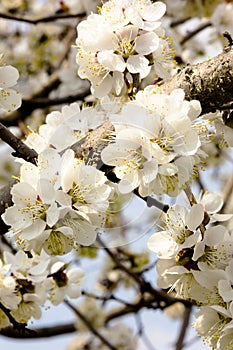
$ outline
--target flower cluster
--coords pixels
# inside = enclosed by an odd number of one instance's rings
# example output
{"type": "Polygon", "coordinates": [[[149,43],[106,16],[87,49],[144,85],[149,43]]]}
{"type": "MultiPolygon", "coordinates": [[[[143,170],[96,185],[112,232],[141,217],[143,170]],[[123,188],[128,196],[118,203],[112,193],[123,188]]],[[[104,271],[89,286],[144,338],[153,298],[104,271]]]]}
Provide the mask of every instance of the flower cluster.
{"type": "Polygon", "coordinates": [[[94,129],[103,123],[105,116],[102,110],[101,113],[94,109],[88,108],[80,110],[78,103],[72,103],[72,104],[64,106],[61,111],[53,111],[46,116],[45,124],[41,125],[38,132],[32,132],[27,136],[26,144],[30,147],[35,149],[39,153],[51,146],[59,152],[63,151],[84,137],[90,129],[94,129]]]}
{"type": "Polygon", "coordinates": [[[215,349],[224,349],[223,344],[231,344],[228,337],[232,336],[232,307],[233,299],[232,282],[233,262],[232,258],[233,250],[233,243],[232,236],[227,229],[221,222],[231,219],[232,215],[218,213],[222,206],[223,202],[220,196],[212,193],[205,193],[198,203],[192,205],[190,210],[178,204],[170,208],[165,215],[165,230],[157,233],[151,236],[148,242],[148,247],[152,250],[157,253],[159,260],[157,264],[158,280],[159,287],[175,292],[176,296],[193,302],[195,304],[201,306],[200,310],[196,316],[196,321],[194,325],[200,335],[209,342],[210,346],[215,349]],[[200,326],[205,324],[205,328],[200,326]]]}
{"type": "Polygon", "coordinates": [[[43,249],[50,254],[55,255],[62,255],[67,253],[78,244],[86,245],[90,245],[95,242],[97,233],[100,228],[104,226],[106,216],[106,212],[109,204],[108,200],[113,189],[106,183],[107,179],[104,173],[91,166],[87,165],[81,160],[76,158],[73,150],[69,149],[61,156],[54,148],[48,148],[39,154],[37,166],[26,162],[21,166],[20,173],[20,181],[13,186],[11,192],[12,198],[14,205],[6,210],[2,217],[6,224],[13,230],[19,246],[27,250],[34,249],[37,253],[43,249]]]}
{"type": "MultiPolygon", "coordinates": [[[[0,295],[0,302],[6,309],[16,322],[26,324],[32,317],[38,320],[41,316],[41,309],[44,305],[48,298],[55,306],[60,303],[66,295],[72,298],[76,298],[80,296],[80,286],[84,273],[79,267],[69,268],[67,264],[54,258],[52,258],[43,251],[38,255],[32,251],[27,254],[23,251],[19,251],[14,255],[9,252],[4,252],[4,259],[0,261],[0,274],[1,278],[0,295]]],[[[3,308],[0,313],[0,329],[9,326],[11,321],[8,314],[4,313],[3,308]]]]}
{"type": "Polygon", "coordinates": [[[90,80],[93,94],[98,97],[103,97],[110,93],[114,93],[115,95],[126,94],[132,83],[134,74],[138,74],[140,80],[148,76],[153,66],[158,76],[164,78],[168,78],[171,58],[171,50],[167,41],[164,37],[165,33],[160,21],[166,10],[165,4],[160,1],[153,3],[149,0],[127,0],[123,1],[110,0],[104,4],[100,10],[100,14],[92,14],[88,16],[87,20],[82,21],[77,27],[78,37],[76,41],[77,49],[77,62],[79,66],[78,73],[81,78],[90,80]]]}
{"type": "Polygon", "coordinates": [[[17,69],[9,65],[4,65],[3,60],[3,56],[1,53],[0,58],[0,111],[5,111],[10,112],[14,110],[19,108],[21,104],[21,97],[19,93],[11,88],[16,84],[19,77],[19,73],[18,73],[17,69]]]}
{"type": "Polygon", "coordinates": [[[124,105],[120,113],[109,116],[110,119],[115,128],[116,134],[115,139],[102,152],[101,156],[104,163],[115,167],[114,169],[116,176],[120,179],[119,186],[120,193],[128,193],[138,187],[140,195],[145,196],[155,194],[159,195],[165,193],[171,196],[176,196],[195,175],[195,170],[204,154],[199,149],[206,133],[205,122],[199,119],[197,123],[197,118],[202,110],[199,101],[194,100],[189,102],[185,100],[184,91],[180,89],[174,90],[169,96],[153,86],[149,86],[143,91],[139,91],[136,95],[135,100],[124,105]]]}

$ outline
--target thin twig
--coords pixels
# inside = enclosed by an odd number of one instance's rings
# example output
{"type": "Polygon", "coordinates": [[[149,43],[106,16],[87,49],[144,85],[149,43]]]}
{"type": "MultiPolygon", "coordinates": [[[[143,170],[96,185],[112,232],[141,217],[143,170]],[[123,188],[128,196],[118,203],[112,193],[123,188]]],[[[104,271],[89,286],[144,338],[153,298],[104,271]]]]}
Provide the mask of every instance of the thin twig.
{"type": "Polygon", "coordinates": [[[197,204],[196,198],[195,198],[194,194],[193,194],[191,189],[190,186],[187,185],[185,189],[184,190],[184,191],[186,194],[190,204],[192,206],[195,204],[197,204]]]}
{"type": "Polygon", "coordinates": [[[192,31],[188,31],[188,32],[183,38],[180,42],[180,45],[182,45],[199,33],[205,29],[211,26],[213,24],[209,21],[206,22],[201,24],[198,27],[192,31]]]}
{"type": "Polygon", "coordinates": [[[230,175],[228,179],[225,185],[225,186],[222,191],[222,197],[224,202],[222,207],[220,213],[227,213],[227,212],[229,208],[229,204],[232,197],[233,191],[233,175],[230,175]]]}
{"type": "Polygon", "coordinates": [[[98,300],[100,300],[104,302],[112,300],[127,306],[133,306],[133,304],[131,304],[117,297],[112,294],[104,296],[102,296],[91,293],[84,291],[83,290],[81,294],[87,297],[92,298],[98,300]]]}
{"type": "Polygon", "coordinates": [[[9,309],[5,307],[1,302],[0,304],[0,308],[5,314],[15,329],[21,332],[23,332],[27,331],[31,333],[33,333],[34,332],[26,328],[27,323],[21,323],[17,322],[11,314],[9,309]]]}
{"type": "Polygon", "coordinates": [[[173,28],[186,22],[192,18],[193,17],[188,17],[181,19],[172,21],[170,25],[171,28],[173,28]]]}
{"type": "Polygon", "coordinates": [[[222,110],[226,110],[233,109],[233,103],[229,103],[229,104],[222,106],[221,106],[217,108],[221,111],[222,110]]]}
{"type": "Polygon", "coordinates": [[[173,304],[178,301],[179,301],[185,304],[187,303],[189,306],[189,302],[186,301],[182,299],[177,299],[172,297],[162,290],[158,290],[153,287],[150,282],[147,281],[143,278],[139,276],[131,271],[120,262],[115,254],[107,247],[106,246],[102,240],[98,236],[97,240],[103,248],[105,251],[115,263],[117,267],[123,271],[137,283],[140,288],[140,292],[143,294],[144,293],[148,293],[152,295],[155,301],[159,304],[159,309],[163,309],[173,304]]]}
{"type": "Polygon", "coordinates": [[[185,311],[182,324],[179,335],[177,341],[175,345],[175,350],[182,350],[184,348],[185,344],[184,345],[184,340],[186,333],[187,329],[189,325],[190,315],[191,317],[192,306],[189,306],[185,308],[185,311]]]}
{"type": "Polygon", "coordinates": [[[57,14],[46,17],[36,18],[38,19],[32,19],[14,16],[9,14],[0,13],[0,18],[21,22],[27,23],[33,25],[35,25],[39,23],[44,23],[53,22],[62,19],[81,18],[85,17],[87,15],[84,13],[72,14],[68,13],[62,14],[57,14]]]}
{"type": "Polygon", "coordinates": [[[67,301],[64,301],[67,306],[74,311],[74,312],[82,321],[95,336],[101,340],[103,344],[105,344],[109,349],[113,350],[117,350],[117,348],[111,344],[109,342],[101,333],[96,330],[88,319],[75,307],[67,301]]]}
{"type": "Polygon", "coordinates": [[[77,33],[76,28],[72,27],[70,27],[67,34],[64,39],[63,42],[65,47],[63,52],[59,58],[59,60],[55,67],[55,70],[57,70],[61,68],[62,64],[68,56],[71,48],[71,46],[74,42],[77,35],[77,33]]]}
{"type": "Polygon", "coordinates": [[[148,349],[149,350],[155,350],[155,348],[151,341],[150,340],[145,333],[144,328],[144,326],[141,317],[140,313],[138,313],[135,317],[136,322],[137,324],[138,330],[138,334],[141,338],[145,345],[148,349]]]}
{"type": "Polygon", "coordinates": [[[88,88],[74,95],[70,95],[62,97],[54,98],[47,98],[45,97],[41,98],[23,99],[22,104],[23,102],[23,107],[29,108],[27,107],[33,108],[33,110],[39,108],[44,108],[56,105],[58,105],[75,102],[80,100],[83,101],[85,97],[87,97],[90,93],[90,89],[88,88]]]}
{"type": "Polygon", "coordinates": [[[6,126],[10,126],[15,125],[17,120],[23,120],[32,113],[35,109],[40,108],[45,108],[53,106],[65,104],[69,104],[78,101],[84,101],[85,97],[87,97],[90,93],[90,89],[88,88],[74,95],[70,95],[62,97],[54,98],[53,99],[46,97],[34,97],[26,99],[22,99],[22,104],[19,110],[16,111],[9,116],[6,116],[7,119],[4,119],[4,123],[6,126]]]}

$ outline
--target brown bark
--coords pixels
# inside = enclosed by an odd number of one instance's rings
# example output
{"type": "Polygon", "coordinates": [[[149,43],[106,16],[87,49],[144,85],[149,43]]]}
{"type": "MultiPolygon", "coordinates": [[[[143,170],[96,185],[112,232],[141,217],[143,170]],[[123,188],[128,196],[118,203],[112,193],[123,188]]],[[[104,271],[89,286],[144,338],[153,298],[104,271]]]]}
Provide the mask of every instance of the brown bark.
{"type": "Polygon", "coordinates": [[[216,111],[217,109],[233,100],[233,48],[228,46],[217,56],[193,66],[189,65],[184,68],[169,81],[162,85],[167,93],[177,88],[182,88],[185,92],[185,96],[187,100],[196,99],[200,101],[202,108],[202,114],[216,111]]]}

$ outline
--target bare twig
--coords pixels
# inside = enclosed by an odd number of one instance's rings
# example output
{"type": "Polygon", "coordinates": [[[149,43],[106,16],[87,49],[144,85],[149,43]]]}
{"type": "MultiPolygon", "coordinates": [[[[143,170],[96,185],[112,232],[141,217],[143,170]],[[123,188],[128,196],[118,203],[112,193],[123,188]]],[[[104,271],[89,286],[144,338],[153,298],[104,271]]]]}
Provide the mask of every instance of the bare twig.
{"type": "Polygon", "coordinates": [[[84,98],[88,96],[90,93],[90,89],[88,88],[74,95],[68,95],[63,97],[55,98],[45,98],[47,97],[42,98],[36,97],[37,98],[27,99],[23,99],[22,104],[23,102],[23,109],[25,106],[28,110],[29,107],[32,111],[38,108],[44,108],[57,105],[66,104],[67,104],[78,101],[84,101],[84,98]]]}
{"type": "Polygon", "coordinates": [[[188,32],[183,38],[180,42],[181,46],[182,45],[199,33],[205,29],[211,26],[213,24],[209,21],[208,21],[204,23],[201,23],[198,27],[193,30],[188,32]]]}
{"type": "Polygon", "coordinates": [[[111,344],[109,342],[100,332],[96,330],[88,319],[79,311],[77,307],[75,307],[67,301],[65,301],[66,305],[71,309],[74,311],[74,312],[82,321],[95,336],[100,339],[102,343],[106,345],[109,349],[113,350],[117,350],[117,348],[111,344]]]}
{"type": "Polygon", "coordinates": [[[162,211],[166,213],[168,211],[169,207],[170,206],[161,202],[156,199],[149,196],[145,197],[143,197],[139,194],[138,189],[135,189],[134,192],[134,194],[145,201],[148,207],[155,207],[162,211]]]}
{"type": "Polygon", "coordinates": [[[9,309],[5,307],[1,302],[0,304],[0,308],[5,314],[6,315],[13,326],[13,328],[19,331],[20,332],[26,332],[24,331],[34,332],[29,330],[26,327],[27,324],[25,323],[21,323],[17,322],[11,314],[9,309]]]}
{"type": "Polygon", "coordinates": [[[191,186],[186,186],[186,188],[184,190],[185,194],[186,194],[188,199],[190,203],[190,205],[193,205],[197,203],[196,199],[193,193],[192,192],[191,188],[189,187],[191,186]]]}
{"type": "Polygon", "coordinates": [[[233,109],[233,103],[229,103],[229,104],[219,107],[219,110],[226,110],[233,109]]]}
{"type": "Polygon", "coordinates": [[[173,28],[186,22],[192,18],[193,17],[186,17],[186,18],[175,20],[171,22],[170,26],[173,28]]]}
{"type": "Polygon", "coordinates": [[[230,175],[228,179],[222,192],[222,196],[224,203],[222,207],[220,212],[223,213],[227,213],[231,204],[230,202],[232,198],[233,190],[233,175],[230,175]]]}
{"type": "MultiPolygon", "coordinates": [[[[156,308],[163,309],[173,304],[178,301],[180,301],[185,304],[188,303],[189,306],[189,302],[187,302],[187,301],[174,298],[162,290],[158,290],[153,287],[150,282],[147,281],[136,273],[135,273],[131,271],[121,263],[117,257],[113,252],[113,251],[108,248],[100,238],[98,236],[97,240],[103,248],[105,251],[113,261],[117,267],[123,271],[130,277],[134,280],[139,287],[142,294],[144,293],[148,293],[153,296],[154,300],[158,305],[156,308]]],[[[155,306],[150,305],[152,306],[151,307],[155,308],[155,306]]],[[[147,305],[147,301],[145,301],[146,303],[147,305]]]]}
{"type": "Polygon", "coordinates": [[[151,341],[150,340],[146,335],[144,330],[144,326],[139,312],[135,317],[136,317],[136,322],[138,330],[138,334],[141,338],[148,350],[155,350],[155,348],[151,341]]]}
{"type": "Polygon", "coordinates": [[[46,17],[43,17],[35,19],[32,19],[14,16],[10,14],[0,13],[0,18],[21,22],[27,23],[33,25],[35,25],[39,23],[44,23],[53,22],[62,19],[82,18],[86,16],[86,14],[85,13],[69,14],[71,13],[57,14],[46,17]]]}
{"type": "Polygon", "coordinates": [[[185,344],[184,345],[184,340],[188,326],[189,326],[189,322],[192,309],[192,306],[187,306],[185,309],[185,311],[182,324],[179,335],[177,341],[175,345],[175,350],[182,350],[184,348],[185,344]]]}
{"type": "Polygon", "coordinates": [[[84,295],[84,296],[105,302],[112,300],[127,306],[133,306],[133,305],[117,297],[112,294],[109,294],[105,296],[98,295],[84,291],[82,291],[82,295],[84,295]]]}

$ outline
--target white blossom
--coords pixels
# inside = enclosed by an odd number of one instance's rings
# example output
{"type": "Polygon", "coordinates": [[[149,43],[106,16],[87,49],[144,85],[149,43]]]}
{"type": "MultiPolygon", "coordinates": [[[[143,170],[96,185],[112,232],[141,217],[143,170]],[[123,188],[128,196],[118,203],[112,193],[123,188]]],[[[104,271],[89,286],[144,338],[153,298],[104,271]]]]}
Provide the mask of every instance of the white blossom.
{"type": "MultiPolygon", "coordinates": [[[[159,46],[164,47],[164,40],[159,29],[161,25],[159,21],[165,12],[166,6],[161,2],[152,3],[150,0],[142,1],[142,0],[118,2],[114,0],[110,0],[103,5],[99,14],[91,14],[77,26],[78,36],[76,41],[77,49],[77,63],[79,66],[78,73],[81,78],[85,79],[89,79],[92,85],[91,88],[96,97],[101,98],[111,93],[118,95],[126,92],[127,86],[125,83],[125,73],[128,72],[129,82],[133,74],[139,74],[140,80],[148,76],[151,70],[151,65],[157,60],[156,52],[166,52],[162,47],[161,51],[159,46]],[[152,54],[155,56],[152,62],[148,56],[152,54]]],[[[159,75],[159,68],[157,72],[159,75]]]]}
{"type": "Polygon", "coordinates": [[[184,101],[184,92],[180,89],[174,90],[170,95],[159,92],[151,86],[144,91],[140,91],[136,96],[136,100],[126,104],[118,114],[108,116],[115,127],[116,135],[114,142],[110,143],[102,152],[101,156],[104,163],[115,166],[114,170],[118,178],[120,179],[119,188],[122,193],[127,193],[135,188],[139,187],[139,192],[143,197],[152,194],[161,194],[165,193],[171,196],[176,196],[185,185],[194,176],[195,170],[195,166],[200,162],[199,155],[199,149],[201,142],[198,131],[195,125],[196,118],[200,112],[200,103],[197,101],[184,101]]]}
{"type": "MultiPolygon", "coordinates": [[[[4,65],[0,65],[0,109],[4,110],[5,111],[10,112],[19,108],[21,104],[21,97],[19,93],[13,89],[10,89],[16,84],[19,77],[19,74],[17,69],[11,66],[4,65]]],[[[0,59],[2,62],[2,55],[0,55],[0,59]]],[[[2,63],[1,61],[0,64],[2,63]]]]}
{"type": "Polygon", "coordinates": [[[62,302],[65,296],[72,298],[78,298],[81,294],[80,287],[84,274],[83,270],[79,267],[73,268],[67,270],[65,264],[59,261],[52,265],[51,270],[51,274],[53,277],[52,286],[52,290],[50,294],[50,299],[53,304],[57,305],[62,302]]]}

